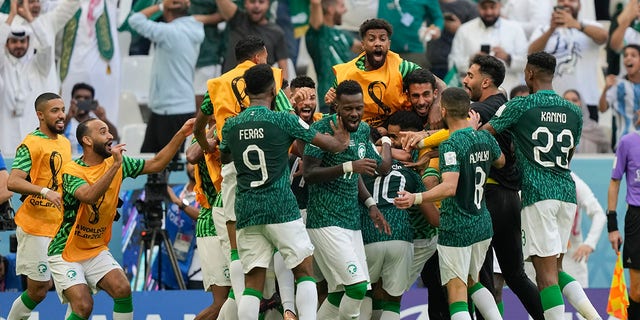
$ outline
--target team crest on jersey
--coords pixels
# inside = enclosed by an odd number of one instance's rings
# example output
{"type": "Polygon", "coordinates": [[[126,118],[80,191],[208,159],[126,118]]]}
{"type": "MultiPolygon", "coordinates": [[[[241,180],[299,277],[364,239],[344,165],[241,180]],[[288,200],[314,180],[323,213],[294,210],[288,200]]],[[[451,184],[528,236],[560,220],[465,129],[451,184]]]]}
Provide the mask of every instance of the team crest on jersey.
{"type": "Polygon", "coordinates": [[[76,276],[77,276],[77,272],[74,270],[68,270],[66,273],[67,278],[71,280],[75,280],[76,276]]]}
{"type": "Polygon", "coordinates": [[[46,272],[48,268],[46,264],[45,263],[41,263],[37,266],[38,272],[42,274],[46,272]]]}
{"type": "Polygon", "coordinates": [[[366,150],[365,143],[359,143],[358,146],[358,155],[359,159],[361,159],[365,158],[366,152],[366,150]]]}
{"type": "Polygon", "coordinates": [[[350,275],[355,275],[357,273],[358,269],[358,267],[353,263],[351,263],[347,265],[347,270],[350,275]]]}

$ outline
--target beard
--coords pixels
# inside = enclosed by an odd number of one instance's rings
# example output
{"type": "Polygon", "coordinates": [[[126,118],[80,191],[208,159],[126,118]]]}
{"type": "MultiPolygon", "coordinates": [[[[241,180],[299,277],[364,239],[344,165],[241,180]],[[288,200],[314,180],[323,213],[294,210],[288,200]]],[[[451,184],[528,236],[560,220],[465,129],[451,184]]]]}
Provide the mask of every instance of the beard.
{"type": "Polygon", "coordinates": [[[58,129],[55,124],[51,125],[52,124],[46,124],[47,128],[52,132],[56,134],[60,134],[60,135],[64,134],[65,128],[64,130],[64,126],[62,129],[58,129]]]}
{"type": "Polygon", "coordinates": [[[367,61],[373,69],[378,69],[383,66],[386,60],[386,52],[383,56],[381,60],[376,60],[373,52],[370,53],[368,52],[367,51],[366,56],[367,61]]]}
{"type": "Polygon", "coordinates": [[[499,17],[497,17],[490,19],[486,19],[482,17],[481,18],[482,21],[486,27],[490,27],[494,25],[497,22],[498,18],[499,17]]]}
{"type": "Polygon", "coordinates": [[[102,144],[94,144],[92,147],[93,151],[101,156],[105,159],[110,157],[112,156],[110,152],[106,150],[106,145],[102,144]]]}

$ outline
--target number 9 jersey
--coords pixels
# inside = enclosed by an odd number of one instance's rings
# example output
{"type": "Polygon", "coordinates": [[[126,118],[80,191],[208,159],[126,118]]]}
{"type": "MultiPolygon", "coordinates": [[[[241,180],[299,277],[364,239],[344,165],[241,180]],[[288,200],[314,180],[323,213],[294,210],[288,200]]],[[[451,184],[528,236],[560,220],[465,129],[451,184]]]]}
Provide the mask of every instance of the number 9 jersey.
{"type": "Polygon", "coordinates": [[[570,176],[569,163],[575,149],[579,142],[582,128],[582,114],[580,108],[561,97],[551,90],[541,90],[526,97],[518,97],[508,102],[497,111],[494,118],[488,123],[498,132],[507,130],[513,134],[517,163],[523,175],[522,188],[523,207],[527,206],[540,201],[553,199],[576,204],[576,197],[575,184],[570,176]]]}

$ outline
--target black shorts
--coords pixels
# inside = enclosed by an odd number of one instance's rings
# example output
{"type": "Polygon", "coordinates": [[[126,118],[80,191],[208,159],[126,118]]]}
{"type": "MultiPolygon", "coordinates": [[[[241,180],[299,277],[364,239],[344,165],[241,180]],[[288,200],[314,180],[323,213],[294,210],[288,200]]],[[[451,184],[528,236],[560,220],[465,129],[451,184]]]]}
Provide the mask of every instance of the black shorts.
{"type": "MultiPolygon", "coordinates": [[[[193,117],[193,113],[170,115],[163,115],[152,113],[147,126],[144,140],[141,148],[141,152],[146,153],[157,153],[169,143],[173,137],[180,129],[187,120],[193,117]]],[[[179,148],[181,153],[183,150],[184,145],[179,148]]]]}
{"type": "Polygon", "coordinates": [[[623,264],[624,268],[628,268],[640,270],[640,207],[629,205],[625,217],[623,253],[623,264]]]}

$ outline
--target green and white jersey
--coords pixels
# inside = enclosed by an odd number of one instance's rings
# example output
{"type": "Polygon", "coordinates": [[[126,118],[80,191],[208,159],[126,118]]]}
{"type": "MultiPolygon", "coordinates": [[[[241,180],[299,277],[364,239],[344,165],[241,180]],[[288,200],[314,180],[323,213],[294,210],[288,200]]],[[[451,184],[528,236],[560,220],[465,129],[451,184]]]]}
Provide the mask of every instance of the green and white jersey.
{"type": "MultiPolygon", "coordinates": [[[[63,220],[55,236],[49,244],[48,253],[49,256],[57,255],[62,253],[75,223],[81,201],[77,199],[74,195],[78,188],[88,182],[81,178],[70,174],[63,173],[62,177],[63,183],[63,205],[64,209],[63,220]]],[[[128,177],[135,178],[140,175],[144,167],[145,160],[132,158],[123,155],[122,162],[122,180],[128,177]]],[[[74,161],[82,167],[90,168],[80,157],[74,161]]]]}
{"type": "Polygon", "coordinates": [[[368,190],[376,202],[378,209],[382,212],[392,231],[391,236],[381,232],[374,226],[373,222],[369,216],[369,211],[366,207],[362,206],[362,217],[361,215],[363,243],[365,244],[385,241],[398,240],[413,242],[413,230],[411,224],[410,218],[406,210],[398,209],[393,203],[394,198],[398,196],[398,191],[405,190],[413,193],[427,191],[419,175],[414,171],[405,167],[401,162],[393,162],[392,169],[388,175],[375,177],[366,175],[363,175],[363,180],[368,190]]]}
{"type": "MultiPolygon", "coordinates": [[[[413,231],[413,239],[430,239],[438,234],[438,229],[430,224],[416,205],[407,209],[410,219],[413,231]]],[[[423,179],[429,176],[436,176],[439,182],[441,179],[440,174],[438,170],[434,168],[427,167],[424,171],[421,178],[423,179]]],[[[414,158],[414,162],[417,161],[417,157],[414,158]]]]}
{"type": "MultiPolygon", "coordinates": [[[[334,226],[352,230],[360,230],[360,220],[361,210],[358,198],[358,187],[359,173],[346,173],[338,178],[327,182],[309,184],[309,200],[307,210],[307,228],[318,228],[334,226]]],[[[345,150],[336,154],[324,151],[313,145],[306,145],[304,155],[322,160],[321,166],[330,167],[341,165],[345,162],[368,158],[376,160],[380,164],[382,160],[369,139],[370,127],[362,120],[356,132],[351,132],[349,147],[345,150]]],[[[333,133],[329,121],[337,121],[335,114],[314,122],[311,126],[321,133],[333,133]]]]}
{"type": "Polygon", "coordinates": [[[274,112],[262,106],[253,106],[233,118],[228,119],[223,129],[223,139],[220,146],[220,151],[231,154],[237,171],[236,206],[237,229],[253,225],[274,224],[288,222],[300,218],[297,202],[290,188],[288,160],[288,151],[294,139],[300,139],[306,142],[311,142],[317,131],[312,129],[295,115],[281,112],[274,112]]]}
{"type": "Polygon", "coordinates": [[[499,109],[490,123],[498,133],[508,129],[512,134],[514,143],[516,147],[516,159],[522,173],[522,196],[523,206],[527,206],[540,201],[554,199],[566,202],[576,203],[575,183],[570,176],[570,153],[579,143],[582,127],[582,114],[578,107],[559,96],[552,90],[542,90],[526,97],[521,97],[510,101],[499,109]]]}
{"type": "Polygon", "coordinates": [[[486,207],[484,195],[484,185],[493,161],[500,157],[501,151],[495,139],[488,131],[477,131],[472,128],[465,128],[452,133],[449,139],[444,141],[440,145],[440,171],[443,175],[447,172],[458,172],[459,176],[455,196],[442,200],[438,244],[453,247],[465,247],[489,238],[493,236],[491,217],[486,207]]]}
{"type": "MultiPolygon", "coordinates": [[[[208,203],[212,206],[216,200],[217,196],[217,193],[211,179],[206,165],[206,161],[203,157],[199,162],[197,167],[198,171],[198,176],[200,180],[200,187],[208,203]]],[[[212,216],[212,212],[211,208],[201,207],[196,223],[196,228],[195,233],[196,237],[216,236],[216,231],[212,216]]],[[[195,143],[195,138],[193,142],[195,143]]]]}

